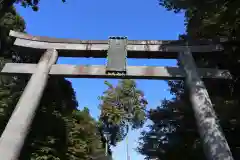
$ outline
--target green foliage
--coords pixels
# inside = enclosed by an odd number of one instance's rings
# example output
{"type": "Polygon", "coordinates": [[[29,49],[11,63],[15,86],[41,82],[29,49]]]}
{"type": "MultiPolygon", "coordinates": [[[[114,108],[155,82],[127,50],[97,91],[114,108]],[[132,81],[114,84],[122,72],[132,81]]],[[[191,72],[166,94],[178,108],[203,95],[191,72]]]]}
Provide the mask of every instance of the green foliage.
{"type": "Polygon", "coordinates": [[[23,19],[20,15],[18,15],[15,8],[13,7],[12,7],[8,10],[10,11],[6,13],[3,18],[0,22],[0,26],[3,27],[10,29],[12,29],[18,31],[24,31],[25,29],[25,23],[23,19]]]}
{"type": "MultiPolygon", "coordinates": [[[[0,125],[0,133],[2,132],[11,114],[12,110],[13,110],[24,87],[23,81],[19,80],[20,77],[0,76],[0,118],[2,123],[0,125]]],[[[12,44],[12,40],[8,35],[8,30],[12,29],[20,31],[24,31],[25,27],[25,23],[23,19],[17,14],[15,8],[11,7],[9,10],[1,20],[0,23],[0,47],[1,45],[0,52],[0,69],[2,69],[6,62],[11,62],[13,57],[13,52],[11,49],[12,44]]]]}
{"type": "Polygon", "coordinates": [[[114,145],[119,141],[123,140],[126,135],[128,131],[129,125],[132,129],[136,129],[142,127],[146,119],[145,110],[147,102],[144,98],[143,92],[137,88],[136,84],[134,80],[120,80],[117,86],[115,87],[106,81],[105,84],[109,87],[103,94],[100,98],[101,102],[100,107],[101,111],[100,120],[102,123],[103,133],[110,133],[111,137],[110,144],[114,145]]]}
{"type": "Polygon", "coordinates": [[[240,3],[239,1],[225,0],[226,1],[221,0],[217,0],[213,1],[207,0],[198,1],[194,0],[159,0],[160,4],[164,7],[168,9],[176,12],[183,11],[185,12],[187,30],[188,36],[190,36],[193,38],[214,38],[220,36],[222,36],[230,38],[239,37],[239,22],[240,12],[239,7],[240,3]]]}
{"type": "MultiPolygon", "coordinates": [[[[240,152],[239,148],[240,142],[238,136],[240,132],[239,100],[240,90],[240,83],[239,79],[240,73],[239,69],[240,65],[239,48],[239,40],[240,36],[239,23],[240,16],[239,13],[240,5],[239,1],[221,0],[212,1],[206,0],[201,1],[187,0],[160,0],[160,4],[168,10],[173,11],[177,13],[183,11],[185,12],[185,20],[187,33],[185,36],[189,39],[218,39],[222,37],[227,38],[228,42],[221,43],[224,47],[224,52],[216,54],[212,53],[204,56],[194,56],[198,67],[206,67],[228,69],[233,76],[233,81],[209,80],[204,82],[207,88],[211,99],[220,121],[221,126],[225,134],[235,159],[240,159],[240,152]]],[[[184,81],[169,81],[170,91],[175,97],[170,100],[164,100],[162,105],[148,114],[149,118],[153,122],[149,127],[149,129],[142,133],[141,140],[138,151],[148,158],[156,157],[160,159],[180,160],[181,159],[205,159],[202,149],[201,141],[197,132],[195,121],[191,107],[191,104],[189,103],[187,90],[184,91],[184,81]],[[151,135],[155,135],[155,137],[151,139],[151,135]]]]}
{"type": "MultiPolygon", "coordinates": [[[[95,157],[101,157],[105,158],[104,153],[104,140],[98,128],[98,122],[91,117],[87,108],[85,108],[81,111],[77,109],[78,104],[71,83],[63,78],[57,77],[50,77],[36,115],[32,124],[30,132],[26,140],[23,150],[19,159],[23,160],[89,160],[95,157]]],[[[12,39],[8,35],[8,31],[11,29],[24,32],[25,26],[24,20],[17,14],[14,8],[11,8],[10,12],[7,12],[0,22],[1,36],[1,45],[0,64],[1,68],[8,62],[28,62],[35,63],[39,60],[39,56],[31,56],[22,55],[17,51],[12,48],[12,39]]],[[[28,81],[29,76],[1,76],[0,83],[0,134],[4,129],[18,100],[28,81]]]]}
{"type": "MultiPolygon", "coordinates": [[[[31,7],[34,11],[38,11],[39,8],[38,7],[40,0],[16,0],[17,3],[22,3],[20,4],[24,7],[31,7]]],[[[62,2],[66,2],[66,0],[61,0],[62,2]]]]}
{"type": "Polygon", "coordinates": [[[104,145],[101,140],[101,136],[99,131],[98,130],[97,126],[97,122],[93,119],[89,113],[89,109],[85,108],[81,111],[74,111],[74,112],[70,118],[67,119],[73,123],[67,123],[71,125],[68,126],[69,131],[68,134],[70,140],[68,142],[69,147],[68,152],[68,159],[74,160],[75,159],[77,160],[82,159],[87,160],[95,157],[96,156],[103,156],[105,155],[103,145],[104,147],[104,145]]]}
{"type": "Polygon", "coordinates": [[[29,135],[23,153],[22,151],[21,159],[25,160],[26,159],[51,159],[82,160],[90,160],[96,153],[104,155],[104,150],[103,145],[100,134],[98,130],[97,123],[91,116],[88,109],[86,107],[81,111],[76,109],[77,104],[70,82],[63,79],[51,79],[47,87],[39,110],[36,115],[35,119],[32,125],[32,129],[29,135]]]}
{"type": "Polygon", "coordinates": [[[13,52],[11,48],[13,41],[8,35],[9,34],[9,30],[14,30],[24,32],[25,28],[25,23],[21,16],[18,15],[15,9],[16,8],[11,7],[9,10],[0,21],[0,56],[2,56],[5,58],[11,59],[12,57],[12,52],[13,52]]]}
{"type": "Polygon", "coordinates": [[[194,114],[190,107],[191,106],[187,98],[189,97],[181,97],[181,99],[175,98],[171,100],[163,100],[161,106],[159,106],[155,109],[150,110],[148,114],[148,118],[153,122],[148,127],[147,132],[146,130],[141,133],[140,142],[138,148],[137,148],[140,153],[146,156],[146,159],[158,158],[162,160],[188,160],[193,159],[200,160],[205,159],[197,130],[194,119],[194,114]]]}
{"type": "MultiPolygon", "coordinates": [[[[38,11],[39,7],[38,8],[40,0],[1,0],[0,3],[0,19],[3,18],[4,15],[9,12],[10,9],[11,11],[12,6],[13,8],[14,3],[20,3],[23,7],[27,8],[25,7],[30,7],[34,10],[32,11],[38,11]]],[[[62,2],[66,2],[66,0],[61,0],[62,2]]]]}

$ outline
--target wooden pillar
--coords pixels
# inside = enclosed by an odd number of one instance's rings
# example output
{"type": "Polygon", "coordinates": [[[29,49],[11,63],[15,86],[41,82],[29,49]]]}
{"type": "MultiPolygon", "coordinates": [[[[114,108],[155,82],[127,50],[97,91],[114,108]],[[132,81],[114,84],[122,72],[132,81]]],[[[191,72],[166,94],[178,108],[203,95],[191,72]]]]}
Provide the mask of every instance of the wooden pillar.
{"type": "Polygon", "coordinates": [[[229,147],[226,139],[222,131],[218,121],[219,121],[213,108],[213,106],[207,91],[203,82],[198,75],[195,62],[189,49],[187,51],[179,54],[179,59],[182,66],[185,71],[186,75],[186,82],[190,92],[190,98],[193,108],[195,115],[196,120],[202,141],[206,157],[210,160],[233,160],[232,154],[229,147]]]}
{"type": "Polygon", "coordinates": [[[22,95],[19,100],[3,133],[0,139],[0,154],[1,160],[17,160],[20,154],[22,148],[30,126],[35,115],[35,111],[36,111],[47,83],[48,78],[48,74],[50,70],[52,65],[56,62],[58,56],[57,51],[53,49],[48,49],[41,58],[39,62],[35,73],[31,77],[22,95]]]}

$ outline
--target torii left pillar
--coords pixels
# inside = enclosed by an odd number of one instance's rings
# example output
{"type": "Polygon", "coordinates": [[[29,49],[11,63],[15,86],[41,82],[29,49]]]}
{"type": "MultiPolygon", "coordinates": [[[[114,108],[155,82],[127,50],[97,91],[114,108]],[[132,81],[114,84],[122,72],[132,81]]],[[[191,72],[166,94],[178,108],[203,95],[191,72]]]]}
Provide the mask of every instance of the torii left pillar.
{"type": "Polygon", "coordinates": [[[45,88],[48,80],[48,75],[50,71],[52,65],[56,63],[58,56],[58,52],[54,49],[48,49],[41,58],[39,62],[35,73],[31,77],[23,93],[18,102],[8,123],[0,139],[0,154],[1,160],[16,160],[19,158],[23,145],[34,117],[45,88]]]}

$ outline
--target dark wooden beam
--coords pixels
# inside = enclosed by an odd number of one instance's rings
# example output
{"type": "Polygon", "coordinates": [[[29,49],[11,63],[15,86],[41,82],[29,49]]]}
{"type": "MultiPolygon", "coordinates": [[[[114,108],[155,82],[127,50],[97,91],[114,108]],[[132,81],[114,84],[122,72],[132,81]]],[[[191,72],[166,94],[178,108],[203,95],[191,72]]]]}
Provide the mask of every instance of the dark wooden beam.
{"type": "MultiPolygon", "coordinates": [[[[108,40],[82,40],[62,39],[45,37],[37,36],[33,36],[26,34],[20,32],[10,31],[10,36],[17,38],[14,43],[22,53],[32,53],[30,54],[38,53],[42,53],[42,50],[50,49],[52,48],[58,50],[59,56],[74,57],[86,57],[105,58],[107,55],[107,51],[109,47],[108,40]]],[[[160,40],[128,40],[127,48],[128,54],[128,58],[177,58],[178,52],[182,52],[186,50],[186,46],[185,46],[183,41],[179,41],[175,40],[172,41],[168,40],[164,41],[160,40]]],[[[211,43],[207,44],[198,42],[201,44],[197,46],[195,42],[193,46],[191,43],[189,47],[190,47],[192,52],[201,53],[218,52],[222,50],[222,46],[211,43]]]]}
{"type": "MultiPolygon", "coordinates": [[[[95,65],[91,66],[85,65],[71,65],[61,64],[57,64],[53,65],[50,71],[50,75],[58,76],[62,76],[72,78],[118,78],[122,79],[126,78],[131,79],[162,79],[166,80],[171,79],[183,79],[185,76],[185,72],[181,69],[177,67],[170,67],[136,66],[127,66],[127,74],[123,75],[124,74],[105,74],[106,68],[105,66],[99,66],[95,65]]],[[[36,64],[16,63],[7,63],[2,70],[0,74],[31,74],[35,73],[37,65],[36,64]]],[[[205,68],[199,68],[198,72],[201,78],[208,78],[227,79],[231,79],[231,74],[226,70],[209,69],[205,68]]]]}

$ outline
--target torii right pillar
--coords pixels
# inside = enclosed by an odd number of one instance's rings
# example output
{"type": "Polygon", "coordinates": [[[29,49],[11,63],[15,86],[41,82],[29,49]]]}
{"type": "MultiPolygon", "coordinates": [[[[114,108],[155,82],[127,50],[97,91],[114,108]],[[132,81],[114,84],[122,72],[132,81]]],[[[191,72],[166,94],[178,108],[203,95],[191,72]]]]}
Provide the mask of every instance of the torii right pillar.
{"type": "Polygon", "coordinates": [[[204,151],[206,156],[208,160],[233,160],[232,154],[226,139],[220,126],[219,121],[213,108],[213,106],[205,86],[201,79],[198,75],[195,62],[193,57],[189,48],[187,47],[186,51],[179,53],[179,57],[180,63],[186,74],[186,82],[190,92],[190,98],[198,127],[203,144],[204,151]]]}

